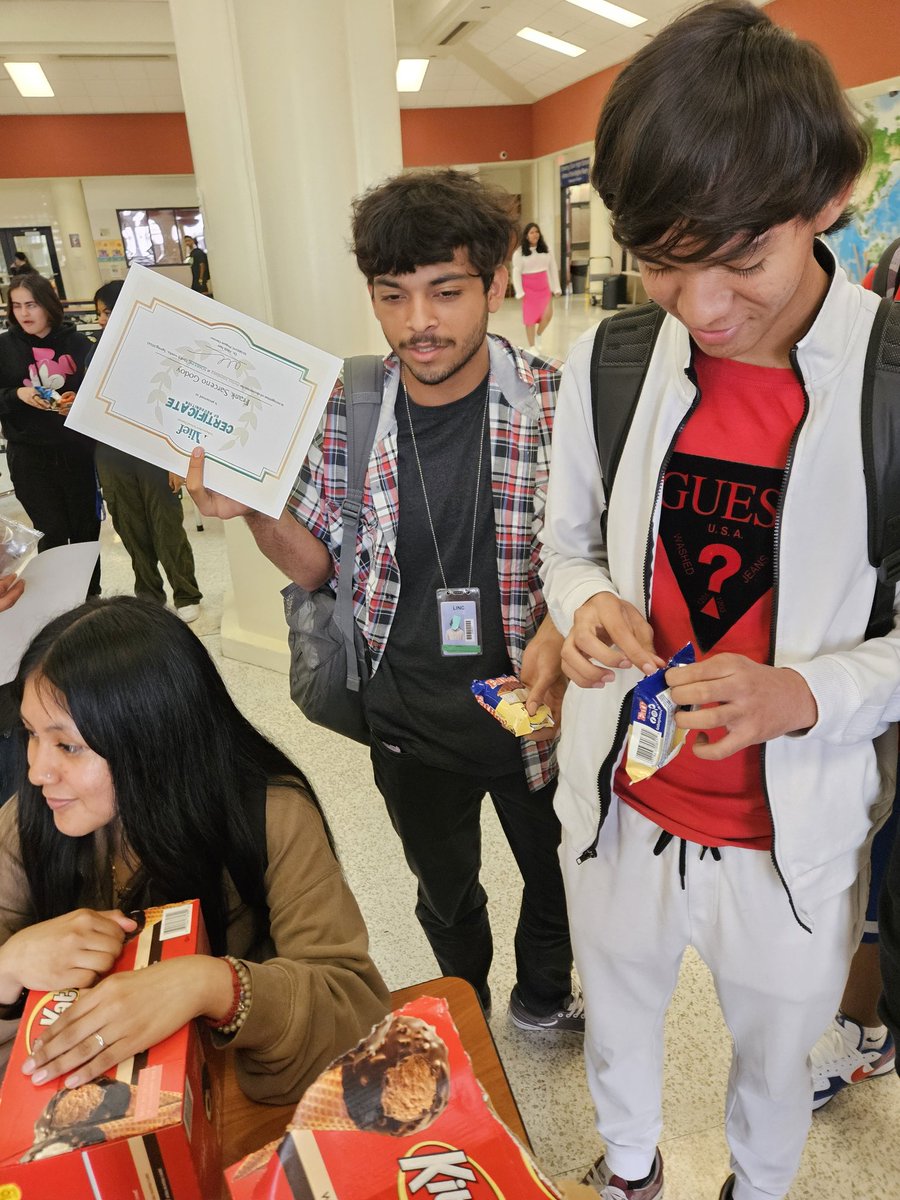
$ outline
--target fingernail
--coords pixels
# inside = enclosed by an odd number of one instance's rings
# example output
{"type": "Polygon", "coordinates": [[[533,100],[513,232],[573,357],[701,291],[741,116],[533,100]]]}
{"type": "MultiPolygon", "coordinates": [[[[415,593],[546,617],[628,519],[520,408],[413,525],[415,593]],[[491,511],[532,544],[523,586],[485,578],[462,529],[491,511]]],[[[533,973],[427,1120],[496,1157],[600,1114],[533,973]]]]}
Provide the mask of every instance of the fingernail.
{"type": "Polygon", "coordinates": [[[76,1075],[68,1076],[64,1081],[64,1085],[66,1088],[73,1089],[80,1086],[80,1078],[76,1075]]]}
{"type": "Polygon", "coordinates": [[[46,1069],[42,1069],[31,1075],[32,1082],[37,1085],[43,1083],[48,1077],[48,1072],[46,1069]]]}
{"type": "Polygon", "coordinates": [[[202,449],[199,447],[195,447],[192,451],[191,456],[194,458],[200,458],[202,455],[202,449]]]}
{"type": "Polygon", "coordinates": [[[22,1073],[28,1075],[34,1071],[36,1063],[33,1057],[30,1056],[25,1059],[21,1065],[22,1073]]]}

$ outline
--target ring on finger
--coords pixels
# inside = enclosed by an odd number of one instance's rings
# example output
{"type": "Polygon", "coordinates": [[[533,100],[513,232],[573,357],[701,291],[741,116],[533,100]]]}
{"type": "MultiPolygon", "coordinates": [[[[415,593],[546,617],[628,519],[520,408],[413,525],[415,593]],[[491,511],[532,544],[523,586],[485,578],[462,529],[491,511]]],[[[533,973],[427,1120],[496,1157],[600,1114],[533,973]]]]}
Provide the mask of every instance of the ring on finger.
{"type": "Polygon", "coordinates": [[[96,1032],[92,1035],[97,1041],[101,1051],[105,1048],[106,1044],[104,1038],[100,1032],[96,1032]]]}

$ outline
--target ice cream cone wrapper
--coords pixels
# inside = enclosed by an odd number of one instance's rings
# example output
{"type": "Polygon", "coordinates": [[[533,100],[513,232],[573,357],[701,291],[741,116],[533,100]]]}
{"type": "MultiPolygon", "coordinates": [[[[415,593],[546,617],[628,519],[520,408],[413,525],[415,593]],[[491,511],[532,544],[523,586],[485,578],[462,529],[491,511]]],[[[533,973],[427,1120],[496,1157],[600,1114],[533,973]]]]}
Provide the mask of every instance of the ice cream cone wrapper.
{"type": "Polygon", "coordinates": [[[247,1155],[240,1161],[234,1174],[235,1179],[242,1179],[255,1172],[263,1169],[268,1163],[273,1154],[277,1151],[282,1138],[276,1138],[257,1150],[247,1155]]]}
{"type": "Polygon", "coordinates": [[[297,1130],[344,1131],[359,1129],[348,1113],[344,1100],[344,1089],[342,1068],[338,1066],[328,1070],[313,1083],[301,1099],[288,1127],[297,1130]]]}
{"type": "Polygon", "coordinates": [[[171,1125],[179,1120],[181,1107],[180,1102],[176,1102],[161,1107],[155,1117],[142,1120],[127,1117],[112,1121],[102,1123],[97,1126],[106,1136],[107,1140],[122,1138],[139,1137],[156,1129],[171,1125]]]}

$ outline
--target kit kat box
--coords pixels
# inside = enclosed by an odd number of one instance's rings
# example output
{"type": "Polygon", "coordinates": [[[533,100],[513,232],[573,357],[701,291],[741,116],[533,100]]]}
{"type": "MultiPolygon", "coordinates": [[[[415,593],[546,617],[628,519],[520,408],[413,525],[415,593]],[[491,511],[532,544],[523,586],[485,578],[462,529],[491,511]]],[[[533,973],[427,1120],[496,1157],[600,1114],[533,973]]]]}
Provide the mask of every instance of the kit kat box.
{"type": "MultiPolygon", "coordinates": [[[[201,1035],[196,1022],[184,1027],[161,1043],[110,1070],[107,1075],[75,1089],[65,1089],[61,1078],[36,1087],[19,1069],[37,1038],[77,999],[77,990],[29,993],[0,1093],[0,1197],[18,1200],[121,1200],[205,1200],[218,1195],[222,1159],[212,1118],[211,1090],[201,1035]]],[[[209,952],[198,901],[147,909],[144,929],[125,944],[113,972],[152,968],[153,964],[188,954],[209,952]]]]}
{"type": "Polygon", "coordinates": [[[232,1200],[428,1200],[433,1197],[457,1200],[533,1200],[559,1197],[552,1185],[542,1178],[526,1152],[488,1106],[444,1001],[426,997],[408,1004],[385,1019],[358,1046],[333,1062],[304,1094],[282,1140],[235,1164],[225,1172],[232,1200]]]}

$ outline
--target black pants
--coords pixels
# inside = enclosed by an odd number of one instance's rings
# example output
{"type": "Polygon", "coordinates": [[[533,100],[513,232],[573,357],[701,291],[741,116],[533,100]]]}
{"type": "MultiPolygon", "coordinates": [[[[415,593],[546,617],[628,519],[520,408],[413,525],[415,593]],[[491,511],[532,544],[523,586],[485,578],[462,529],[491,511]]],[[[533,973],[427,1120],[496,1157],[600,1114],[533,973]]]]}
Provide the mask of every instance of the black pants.
{"type": "MultiPolygon", "coordinates": [[[[16,496],[35,528],[44,534],[38,545],[39,552],[66,544],[95,541],[99,539],[98,493],[92,452],[63,446],[41,446],[10,442],[7,448],[7,461],[16,496]]],[[[88,590],[89,595],[100,594],[100,565],[98,559],[88,590]]]]}
{"type": "Polygon", "coordinates": [[[561,829],[552,807],[555,781],[534,794],[529,792],[523,771],[493,779],[450,772],[427,766],[411,755],[391,752],[373,737],[371,752],[375,781],[384,798],[391,821],[402,842],[406,859],[419,884],[416,914],[443,973],[462,977],[474,986],[486,1008],[489,1003],[488,977],[493,949],[486,894],[479,881],[481,858],[480,809],[485,792],[489,793],[523,879],[523,893],[515,939],[518,995],[528,1009],[543,1016],[559,1009],[570,995],[572,958],[563,886],[557,853],[561,829]]]}

